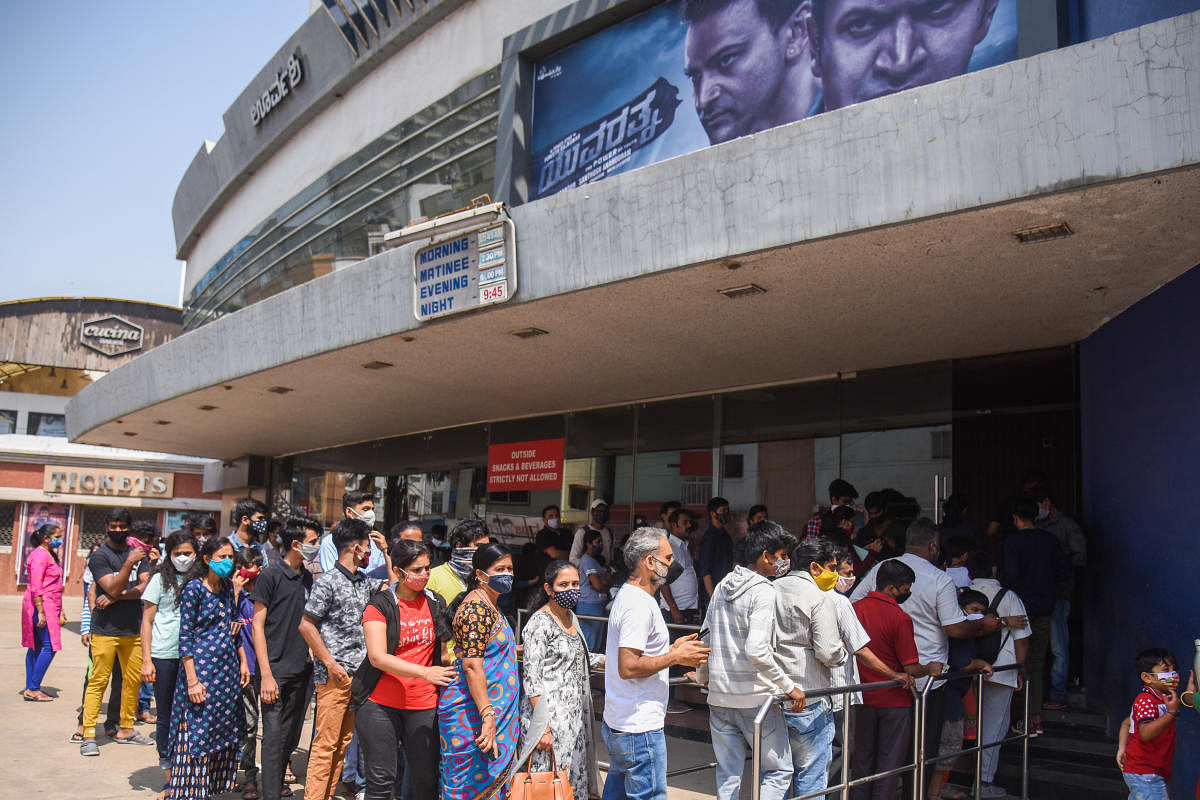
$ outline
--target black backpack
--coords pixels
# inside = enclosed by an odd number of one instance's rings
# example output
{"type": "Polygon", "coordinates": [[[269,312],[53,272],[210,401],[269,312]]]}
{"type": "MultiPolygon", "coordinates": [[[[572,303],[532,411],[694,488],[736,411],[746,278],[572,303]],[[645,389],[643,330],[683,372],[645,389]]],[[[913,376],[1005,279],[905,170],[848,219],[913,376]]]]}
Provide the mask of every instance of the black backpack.
{"type": "MultiPolygon", "coordinates": [[[[993,633],[975,638],[975,653],[976,657],[985,661],[989,664],[994,665],[1006,641],[1005,637],[1012,634],[1007,630],[999,630],[993,633]]],[[[1009,589],[1003,587],[992,600],[985,613],[998,616],[997,608],[1004,596],[1008,593],[1009,589]]]]}
{"type": "MultiPolygon", "coordinates": [[[[396,598],[390,587],[386,587],[371,598],[368,605],[373,606],[383,614],[386,622],[386,640],[387,652],[394,653],[400,641],[400,621],[396,598]]],[[[433,656],[433,664],[440,667],[442,663],[441,653],[442,644],[452,638],[452,634],[447,607],[443,599],[432,590],[426,589],[424,593],[427,599],[433,621],[437,643],[433,656]]],[[[365,658],[353,675],[351,690],[353,702],[357,705],[363,704],[375,689],[383,672],[370,663],[369,658],[365,658]]]]}

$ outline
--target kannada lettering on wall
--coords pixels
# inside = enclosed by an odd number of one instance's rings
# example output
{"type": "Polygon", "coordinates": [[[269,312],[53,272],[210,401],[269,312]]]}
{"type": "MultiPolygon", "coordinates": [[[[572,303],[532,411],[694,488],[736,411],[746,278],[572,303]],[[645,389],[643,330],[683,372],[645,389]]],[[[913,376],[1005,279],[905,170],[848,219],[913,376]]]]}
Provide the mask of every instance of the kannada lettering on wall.
{"type": "Polygon", "coordinates": [[[286,63],[285,68],[277,70],[273,80],[255,101],[251,108],[250,117],[253,126],[258,126],[283,100],[293,90],[301,84],[304,74],[301,62],[297,54],[293,54],[286,63]]]}
{"type": "Polygon", "coordinates": [[[561,489],[562,484],[565,438],[490,445],[489,449],[488,472],[488,492],[536,491],[561,489]]]}

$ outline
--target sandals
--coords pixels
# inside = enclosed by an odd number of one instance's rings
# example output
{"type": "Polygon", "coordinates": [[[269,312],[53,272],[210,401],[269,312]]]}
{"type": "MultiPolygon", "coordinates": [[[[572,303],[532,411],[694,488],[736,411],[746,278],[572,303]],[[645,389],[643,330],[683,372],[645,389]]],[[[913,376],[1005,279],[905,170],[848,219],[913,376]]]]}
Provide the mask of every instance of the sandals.
{"type": "Polygon", "coordinates": [[[54,700],[54,698],[39,690],[29,691],[31,690],[27,690],[22,694],[24,701],[35,702],[49,702],[54,700]]]}
{"type": "Polygon", "coordinates": [[[255,781],[249,781],[242,787],[241,797],[245,800],[258,800],[259,795],[255,781]]]}
{"type": "Polygon", "coordinates": [[[77,731],[77,732],[72,733],[68,741],[73,744],[82,744],[84,740],[84,737],[82,733],[77,731]]]}

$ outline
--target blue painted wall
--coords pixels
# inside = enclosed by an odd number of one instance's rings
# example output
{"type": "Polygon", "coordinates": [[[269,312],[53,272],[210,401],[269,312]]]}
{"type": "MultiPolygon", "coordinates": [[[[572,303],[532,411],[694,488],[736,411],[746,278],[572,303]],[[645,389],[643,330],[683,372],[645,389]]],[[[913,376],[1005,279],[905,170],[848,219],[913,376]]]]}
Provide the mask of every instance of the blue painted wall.
{"type": "MultiPolygon", "coordinates": [[[[1090,540],[1088,599],[1085,608],[1086,685],[1089,699],[1102,705],[1116,719],[1126,714],[1139,685],[1131,662],[1138,651],[1151,647],[1168,647],[1180,660],[1184,681],[1194,653],[1193,640],[1200,637],[1200,375],[1200,265],[1122,313],[1080,344],[1080,362],[1084,521],[1090,540]]],[[[1200,713],[1186,709],[1178,724],[1173,790],[1175,798],[1193,798],[1200,768],[1200,713]]]]}
{"type": "Polygon", "coordinates": [[[1069,0],[1079,17],[1079,30],[1081,40],[1088,40],[1107,36],[1117,32],[1200,9],[1200,0],[1069,0]]]}

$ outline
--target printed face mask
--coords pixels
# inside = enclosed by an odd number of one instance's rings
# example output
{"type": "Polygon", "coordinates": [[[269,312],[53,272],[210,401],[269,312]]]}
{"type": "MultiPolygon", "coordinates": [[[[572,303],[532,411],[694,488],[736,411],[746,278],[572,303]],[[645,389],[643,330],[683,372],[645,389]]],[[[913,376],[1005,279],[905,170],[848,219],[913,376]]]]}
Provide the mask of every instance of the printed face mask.
{"type": "Polygon", "coordinates": [[[472,561],[476,548],[472,547],[459,547],[453,549],[449,562],[452,569],[464,579],[471,574],[472,568],[472,561]]]}
{"type": "Polygon", "coordinates": [[[844,594],[849,592],[856,583],[856,576],[852,575],[845,576],[839,575],[835,588],[839,592],[844,594]]]}
{"type": "Polygon", "coordinates": [[[1179,684],[1179,673],[1176,671],[1170,671],[1155,673],[1157,679],[1163,683],[1167,688],[1176,688],[1179,684]]]}
{"type": "Polygon", "coordinates": [[[568,610],[573,610],[577,607],[581,593],[581,589],[575,588],[557,591],[553,595],[553,599],[557,605],[568,610]]]}
{"type": "Polygon", "coordinates": [[[407,572],[401,568],[404,578],[403,578],[405,586],[414,591],[419,592],[423,591],[428,583],[430,577],[428,572],[421,574],[415,574],[407,572]]]}
{"type": "Polygon", "coordinates": [[[261,536],[266,533],[268,525],[268,520],[264,518],[262,519],[251,521],[250,527],[253,533],[257,536],[261,536]]]}
{"type": "Polygon", "coordinates": [[[786,558],[775,560],[774,567],[776,577],[781,577],[785,575],[790,571],[791,565],[790,559],[786,558]]]}

